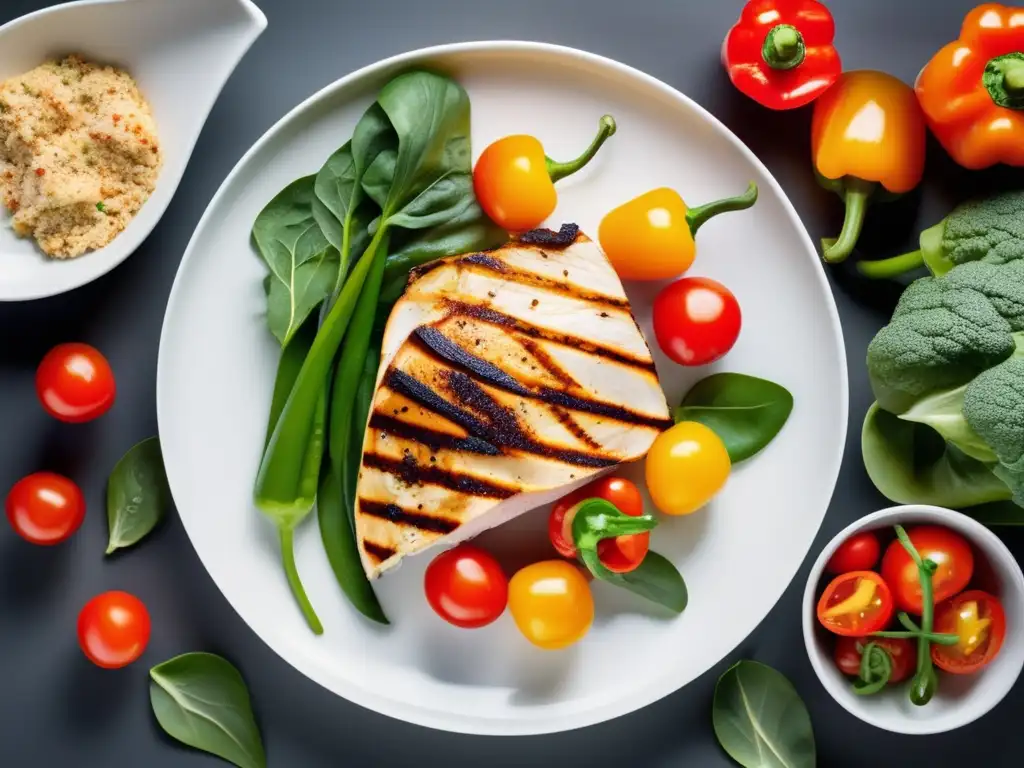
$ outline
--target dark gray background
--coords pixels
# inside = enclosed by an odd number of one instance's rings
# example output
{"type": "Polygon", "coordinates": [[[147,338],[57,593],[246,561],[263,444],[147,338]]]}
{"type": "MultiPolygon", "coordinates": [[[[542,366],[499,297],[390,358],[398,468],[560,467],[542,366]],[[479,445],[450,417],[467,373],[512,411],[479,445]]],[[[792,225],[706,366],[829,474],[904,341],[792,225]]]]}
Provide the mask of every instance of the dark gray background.
{"type": "MultiPolygon", "coordinates": [[[[835,704],[814,677],[801,641],[799,603],[808,563],[769,617],[729,658],[685,689],[635,714],[585,730],[540,738],[498,739],[461,737],[398,723],[347,703],[299,675],[273,653],[244,625],[211,582],[175,517],[166,522],[142,548],[104,561],[103,490],[106,476],[125,449],[156,431],[154,387],[159,326],[175,271],[196,222],[222,180],[247,148],[282,115],[308,95],[354,69],[411,48],[472,39],[531,39],[567,44],[619,59],[668,82],[710,109],[758,154],[785,187],[814,239],[839,232],[840,201],[816,186],[809,165],[809,111],[777,115],[756,107],[733,90],[719,64],[719,44],[743,6],[739,0],[302,0],[259,0],[270,27],[239,67],[211,116],[181,187],[161,224],[134,257],[106,277],[65,296],[27,304],[0,304],[0,493],[28,472],[46,469],[66,473],[83,485],[90,511],[82,530],[69,544],[52,550],[28,546],[0,524],[0,765],[15,767],[215,766],[217,759],[182,749],[163,736],[150,715],[146,681],[147,666],[187,650],[219,651],[237,663],[249,681],[271,766],[508,766],[577,764],[595,766],[728,766],[710,730],[710,705],[715,680],[731,661],[745,656],[771,664],[791,678],[811,709],[821,764],[829,768],[925,765],[1020,766],[1024,739],[1024,685],[1018,685],[995,712],[956,733],[924,738],[891,735],[858,722],[835,704]],[[63,426],[45,416],[34,397],[33,370],[49,346],[72,339],[93,343],[108,356],[118,376],[118,402],[108,417],[84,426],[63,426]],[[120,672],[103,672],[86,662],[74,640],[79,607],[95,593],[112,588],[130,589],[147,602],[155,623],[152,643],[141,663],[120,672]]],[[[955,36],[972,0],[849,0],[832,3],[845,68],[881,68],[911,83],[926,59],[955,36]]],[[[859,283],[847,268],[830,274],[846,337],[851,379],[850,428],[844,469],[813,553],[847,523],[885,504],[862,471],[858,428],[870,398],[863,361],[866,344],[890,312],[897,294],[885,285],[859,283]]],[[[915,248],[917,229],[932,224],[967,194],[1022,181],[1021,170],[971,175],[956,168],[933,143],[924,192],[871,213],[861,251],[877,257],[915,248]]],[[[0,23],[53,3],[42,0],[0,0],[0,23]]],[[[1024,533],[1002,531],[1017,554],[1024,553],[1024,533]]],[[[629,675],[628,664],[620,670],[595,670],[594,674],[629,675]]],[[[757,235],[751,234],[751,258],[757,258],[757,235]]],[[[801,354],[782,345],[780,354],[801,354]]]]}

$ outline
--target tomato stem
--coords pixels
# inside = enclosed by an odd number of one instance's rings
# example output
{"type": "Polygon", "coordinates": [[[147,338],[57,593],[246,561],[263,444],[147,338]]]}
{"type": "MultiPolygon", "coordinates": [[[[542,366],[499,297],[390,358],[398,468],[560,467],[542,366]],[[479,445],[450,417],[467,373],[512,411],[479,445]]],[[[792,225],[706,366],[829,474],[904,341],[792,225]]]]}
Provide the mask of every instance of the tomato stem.
{"type": "Polygon", "coordinates": [[[686,214],[686,219],[692,235],[696,235],[699,228],[710,219],[722,213],[749,209],[755,204],[758,198],[758,186],[751,181],[746,191],[740,195],[711,202],[688,210],[686,214]]]}
{"type": "MultiPolygon", "coordinates": [[[[920,706],[927,704],[933,696],[938,684],[937,676],[933,668],[930,650],[931,637],[933,633],[934,612],[934,600],[933,577],[938,565],[930,559],[923,559],[901,525],[895,525],[895,531],[898,539],[913,561],[917,565],[922,594],[921,632],[917,634],[918,646],[917,671],[910,687],[910,699],[913,704],[920,706]]],[[[905,622],[901,615],[900,622],[906,626],[913,623],[907,615],[905,622]]]]}
{"type": "Polygon", "coordinates": [[[615,120],[611,115],[605,115],[600,118],[598,133],[589,147],[576,159],[566,162],[556,162],[550,158],[546,158],[547,170],[552,182],[556,182],[579,171],[589,163],[596,155],[606,141],[616,133],[617,127],[615,120]]]}
{"type": "Polygon", "coordinates": [[[872,633],[872,636],[884,638],[913,639],[927,638],[929,642],[949,646],[959,643],[959,635],[942,633],[925,633],[921,631],[879,631],[872,633]]]}

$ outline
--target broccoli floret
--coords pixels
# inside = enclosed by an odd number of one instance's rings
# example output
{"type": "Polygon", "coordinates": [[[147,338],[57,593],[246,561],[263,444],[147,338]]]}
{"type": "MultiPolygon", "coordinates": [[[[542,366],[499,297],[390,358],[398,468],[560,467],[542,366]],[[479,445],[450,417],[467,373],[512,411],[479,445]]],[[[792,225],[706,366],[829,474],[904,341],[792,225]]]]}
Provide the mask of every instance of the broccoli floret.
{"type": "Polygon", "coordinates": [[[1024,505],[1024,358],[1014,357],[978,375],[967,387],[964,395],[963,414],[970,428],[992,448],[999,460],[999,465],[992,470],[1010,489],[1017,504],[1024,505]]]}
{"type": "Polygon", "coordinates": [[[997,266],[986,261],[965,264],[949,272],[945,279],[952,284],[976,290],[987,297],[996,311],[1008,322],[1012,331],[1016,332],[1024,330],[1024,259],[997,266]]]}
{"type": "Polygon", "coordinates": [[[1003,264],[1024,258],[1024,190],[1003,193],[983,200],[967,202],[957,207],[946,219],[941,248],[952,263],[959,264],[981,260],[994,264],[1003,264]]]}
{"type": "Polygon", "coordinates": [[[982,372],[1010,357],[1015,352],[1015,343],[1010,325],[981,291],[947,278],[922,278],[911,284],[901,297],[890,323],[878,333],[868,347],[867,361],[873,391],[880,407],[895,414],[903,413],[919,398],[931,392],[963,385],[982,372]]]}

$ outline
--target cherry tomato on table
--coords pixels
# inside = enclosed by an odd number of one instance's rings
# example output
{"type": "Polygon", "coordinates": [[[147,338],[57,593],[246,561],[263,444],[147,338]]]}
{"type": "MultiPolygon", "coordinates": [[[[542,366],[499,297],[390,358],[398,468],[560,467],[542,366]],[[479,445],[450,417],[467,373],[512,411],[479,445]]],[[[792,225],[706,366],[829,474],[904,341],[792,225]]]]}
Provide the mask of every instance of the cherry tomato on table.
{"type": "Polygon", "coordinates": [[[39,399],[48,413],[56,419],[71,423],[87,422],[101,416],[109,410],[115,400],[116,388],[113,371],[105,357],[96,349],[86,344],[71,343],[58,345],[48,352],[38,367],[36,377],[36,390],[39,399]]]}
{"type": "Polygon", "coordinates": [[[670,284],[659,293],[653,304],[653,321],[655,334],[662,351],[676,363],[686,366],[704,365],[720,359],[735,345],[741,329],[742,321],[740,306],[734,295],[724,285],[708,278],[698,277],[687,277],[670,284]]]}
{"type": "Polygon", "coordinates": [[[704,506],[724,485],[731,471],[731,462],[725,445],[715,432],[700,422],[683,421],[657,436],[646,458],[645,473],[648,490],[655,505],[662,513],[670,515],[687,515],[704,506]]]}
{"type": "Polygon", "coordinates": [[[508,580],[498,562],[488,553],[474,546],[463,544],[436,557],[428,567],[425,576],[425,591],[428,602],[438,615],[453,625],[468,629],[481,627],[491,623],[501,616],[508,602],[508,580]]]}
{"type": "MultiPolygon", "coordinates": [[[[973,576],[974,560],[970,544],[961,536],[948,529],[938,526],[920,526],[908,530],[907,535],[921,557],[936,562],[937,568],[933,576],[934,601],[938,603],[964,590],[973,576]]],[[[891,588],[896,606],[901,610],[920,615],[923,607],[921,587],[918,569],[910,555],[897,539],[889,545],[882,560],[881,569],[882,576],[891,588]]]]}
{"type": "Polygon", "coordinates": [[[85,500],[80,488],[68,478],[50,472],[40,472],[28,476],[16,483],[7,496],[5,507],[7,517],[12,527],[21,537],[34,544],[51,545],[66,541],[80,526],[85,516],[85,500]]]}
{"type": "Polygon", "coordinates": [[[111,591],[96,596],[85,605],[78,618],[77,631],[79,644],[88,659],[101,668],[116,669],[129,665],[139,658],[147,647],[151,631],[150,616],[144,604],[133,595],[119,591],[111,591]]]}
{"type": "Polygon", "coordinates": [[[900,638],[887,638],[840,636],[836,642],[834,656],[837,667],[846,675],[855,677],[859,676],[863,648],[869,643],[874,643],[887,652],[892,662],[892,671],[888,683],[893,684],[908,679],[916,670],[917,656],[916,645],[909,640],[900,638]]]}
{"type": "Polygon", "coordinates": [[[893,600],[889,587],[878,574],[870,571],[855,571],[838,576],[827,586],[817,605],[817,617],[824,627],[837,635],[857,637],[885,629],[893,614],[893,600]]]}
{"type": "Polygon", "coordinates": [[[956,645],[944,647],[933,643],[931,652],[933,661],[940,669],[953,674],[969,674],[977,671],[988,665],[1000,652],[1006,633],[1006,620],[1003,608],[998,598],[980,590],[969,590],[936,605],[934,632],[957,634],[960,639],[956,645]]]}
{"type": "MultiPolygon", "coordinates": [[[[642,495],[634,484],[625,478],[608,477],[599,479],[573,492],[556,503],[549,518],[549,537],[554,547],[563,557],[576,558],[577,552],[572,533],[572,526],[579,504],[589,498],[600,498],[609,502],[625,515],[640,517],[644,512],[642,495]]],[[[599,558],[606,568],[615,573],[625,573],[636,569],[644,559],[649,549],[650,533],[643,533],[616,537],[600,541],[597,548],[599,558]]]]}
{"type": "Polygon", "coordinates": [[[829,560],[825,567],[826,571],[834,575],[838,575],[852,571],[865,570],[871,570],[878,562],[881,552],[881,548],[877,535],[870,531],[862,531],[851,536],[841,543],[829,560]]]}
{"type": "Polygon", "coordinates": [[[530,564],[514,574],[509,586],[509,608],[516,625],[527,640],[541,648],[551,650],[563,648],[573,644],[587,634],[594,618],[594,604],[588,581],[578,567],[564,560],[554,560],[530,564]]]}

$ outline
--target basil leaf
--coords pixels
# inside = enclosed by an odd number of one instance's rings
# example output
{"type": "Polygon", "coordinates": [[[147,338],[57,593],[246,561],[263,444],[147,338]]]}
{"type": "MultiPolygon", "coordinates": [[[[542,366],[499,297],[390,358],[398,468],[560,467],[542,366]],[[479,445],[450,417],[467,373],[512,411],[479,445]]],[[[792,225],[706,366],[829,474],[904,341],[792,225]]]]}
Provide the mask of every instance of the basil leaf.
{"type": "Polygon", "coordinates": [[[220,757],[242,768],[266,768],[266,759],[260,733],[253,714],[248,690],[239,671],[225,659],[210,653],[188,653],[153,667],[150,671],[150,701],[157,721],[166,733],[184,744],[220,757]]]}
{"type": "Polygon", "coordinates": [[[764,379],[737,373],[718,373],[699,381],[687,394],[674,414],[676,422],[693,421],[702,423],[713,430],[723,441],[734,464],[750,458],[769,444],[784,426],[792,410],[793,398],[790,392],[780,385],[764,379]]]}
{"type": "Polygon", "coordinates": [[[815,768],[816,752],[811,721],[805,705],[792,685],[782,674],[767,666],[753,661],[740,661],[723,674],[716,686],[713,707],[713,725],[717,739],[727,754],[744,768],[815,768]]]}
{"type": "Polygon", "coordinates": [[[653,551],[649,551],[642,562],[634,571],[623,574],[611,574],[606,580],[656,603],[666,607],[677,613],[683,613],[688,603],[688,592],[683,578],[672,562],[653,551]]]}
{"type": "Polygon", "coordinates": [[[270,269],[270,275],[265,284],[268,303],[267,320],[271,331],[283,346],[287,345],[307,317],[328,295],[335,283],[339,269],[339,253],[330,243],[317,223],[313,209],[315,176],[308,176],[290,184],[263,209],[253,227],[253,238],[260,255],[270,269]]]}
{"type": "Polygon", "coordinates": [[[108,481],[107,494],[107,510],[109,534],[107,556],[119,549],[132,546],[149,534],[163,517],[171,502],[171,498],[162,458],[160,443],[156,436],[139,443],[126,453],[115,467],[108,481]]]}

